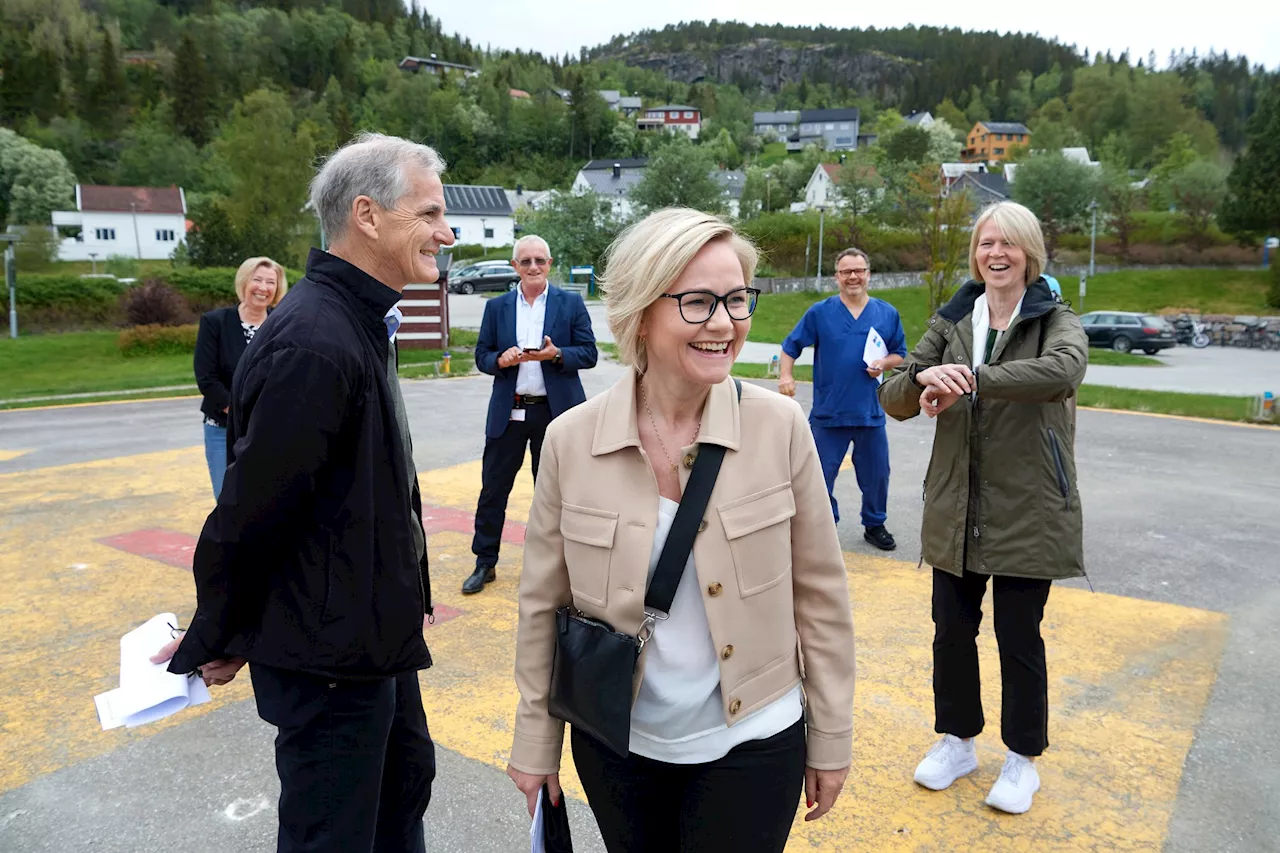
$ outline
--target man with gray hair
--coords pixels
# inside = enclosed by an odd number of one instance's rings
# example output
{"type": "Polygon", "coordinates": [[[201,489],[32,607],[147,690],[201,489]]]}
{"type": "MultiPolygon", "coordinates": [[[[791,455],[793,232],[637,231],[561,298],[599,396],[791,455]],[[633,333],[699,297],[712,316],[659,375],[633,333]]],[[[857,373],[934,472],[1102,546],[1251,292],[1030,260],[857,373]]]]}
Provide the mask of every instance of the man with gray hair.
{"type": "Polygon", "coordinates": [[[595,366],[598,356],[590,315],[581,296],[547,284],[553,258],[546,240],[536,235],[526,235],[514,243],[512,263],[521,280],[518,288],[486,303],[475,353],[478,369],[494,376],[487,422],[482,469],[482,487],[476,510],[472,548],[476,558],[475,571],[463,582],[462,594],[476,594],[496,578],[496,569],[508,498],[529,447],[533,476],[536,481],[544,435],[552,419],[586,399],[578,372],[595,366]]]}
{"type": "Polygon", "coordinates": [[[413,853],[424,850],[423,820],[436,767],[416,673],[432,664],[422,631],[432,607],[420,498],[405,410],[396,374],[395,307],[406,284],[438,280],[436,254],[455,240],[445,217],[441,158],[428,146],[377,134],[362,134],[330,157],[312,181],[311,200],[330,242],[329,251],[311,250],[306,273],[257,332],[234,377],[228,429],[228,465],[223,490],[204,526],[193,558],[198,606],[188,630],[156,656],[157,662],[172,654],[171,672],[200,674],[210,684],[225,684],[248,661],[259,715],[278,729],[275,748],[280,784],[278,851],[413,853]]]}

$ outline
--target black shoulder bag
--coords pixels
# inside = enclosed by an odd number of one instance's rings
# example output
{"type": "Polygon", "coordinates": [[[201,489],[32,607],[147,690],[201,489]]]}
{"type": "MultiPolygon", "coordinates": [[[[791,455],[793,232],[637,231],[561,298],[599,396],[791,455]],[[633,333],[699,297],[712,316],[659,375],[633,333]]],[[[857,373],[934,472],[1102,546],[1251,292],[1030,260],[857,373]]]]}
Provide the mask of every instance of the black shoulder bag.
{"type": "MultiPolygon", "coordinates": [[[[628,755],[635,666],[646,641],[652,636],[656,622],[667,618],[725,454],[723,445],[702,444],[645,597],[645,617],[637,636],[615,631],[608,623],[586,617],[569,605],[556,611],[557,629],[549,696],[549,714],[579,728],[623,757],[628,755]]],[[[741,382],[735,380],[739,400],[741,396],[741,382]]]]}

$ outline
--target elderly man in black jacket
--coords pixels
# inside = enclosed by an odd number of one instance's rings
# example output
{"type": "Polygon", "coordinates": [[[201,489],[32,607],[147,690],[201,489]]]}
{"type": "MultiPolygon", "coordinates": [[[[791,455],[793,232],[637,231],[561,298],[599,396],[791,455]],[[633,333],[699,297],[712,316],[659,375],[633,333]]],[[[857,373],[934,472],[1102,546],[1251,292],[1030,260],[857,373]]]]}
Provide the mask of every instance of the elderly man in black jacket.
{"type": "Polygon", "coordinates": [[[229,463],[222,493],[202,532],[194,558],[198,605],[189,629],[178,639],[169,669],[180,674],[199,671],[208,683],[227,683],[247,660],[260,716],[278,728],[276,758],[281,784],[278,850],[395,853],[424,850],[423,819],[436,767],[416,673],[432,663],[421,629],[432,608],[421,506],[407,421],[396,374],[395,307],[406,284],[438,280],[436,253],[455,239],[445,219],[441,158],[430,147],[378,134],[363,134],[330,157],[311,183],[311,200],[331,241],[329,252],[311,251],[306,275],[260,329],[235,373],[229,422],[229,463]]]}

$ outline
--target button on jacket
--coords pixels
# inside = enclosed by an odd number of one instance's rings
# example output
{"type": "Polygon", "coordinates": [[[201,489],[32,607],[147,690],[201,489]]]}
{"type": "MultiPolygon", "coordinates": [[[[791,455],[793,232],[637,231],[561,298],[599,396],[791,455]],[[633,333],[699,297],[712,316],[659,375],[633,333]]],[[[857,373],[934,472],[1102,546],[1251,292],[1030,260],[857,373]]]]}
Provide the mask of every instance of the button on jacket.
{"type": "MultiPolygon", "coordinates": [[[[837,770],[850,765],[855,668],[852,616],[846,571],[814,442],[803,411],[794,401],[746,383],[739,402],[732,379],[710,391],[700,428],[700,442],[722,445],[728,449],[692,552],[714,645],[718,649],[725,722],[731,726],[802,683],[806,698],[809,767],[837,770]]],[[[612,389],[557,418],[548,429],[527,534],[520,588],[516,678],[521,695],[510,764],[525,773],[546,774],[559,769],[564,723],[548,714],[547,701],[555,641],[555,609],[567,604],[634,636],[644,617],[643,601],[659,502],[657,484],[641,446],[635,408],[636,374],[630,370],[612,389]]],[[[682,448],[681,484],[686,485],[697,446],[682,448]]],[[[643,676],[643,654],[635,688],[643,676]]]]}
{"type": "Polygon", "coordinates": [[[218,504],[205,523],[193,557],[198,609],[169,669],[185,673],[213,659],[234,656],[280,668],[342,678],[384,677],[427,667],[431,661],[422,633],[423,614],[431,611],[426,554],[419,558],[411,525],[421,506],[416,482],[410,481],[388,379],[389,346],[385,315],[401,295],[347,262],[313,249],[305,275],[258,332],[234,376],[228,438],[229,464],[218,504]]]}

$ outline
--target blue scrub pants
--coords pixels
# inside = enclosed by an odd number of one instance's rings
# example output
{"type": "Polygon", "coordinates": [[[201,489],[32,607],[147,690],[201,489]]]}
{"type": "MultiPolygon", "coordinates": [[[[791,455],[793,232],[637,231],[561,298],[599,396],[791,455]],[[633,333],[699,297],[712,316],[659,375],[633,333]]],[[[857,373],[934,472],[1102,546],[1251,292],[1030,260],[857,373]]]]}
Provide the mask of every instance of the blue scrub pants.
{"type": "Polygon", "coordinates": [[[810,422],[836,522],[840,520],[838,504],[833,491],[838,471],[845,455],[852,443],[852,460],[858,485],[862,495],[861,520],[864,527],[876,527],[884,524],[887,517],[887,502],[890,471],[888,442],[885,425],[869,427],[823,427],[810,422]]]}

